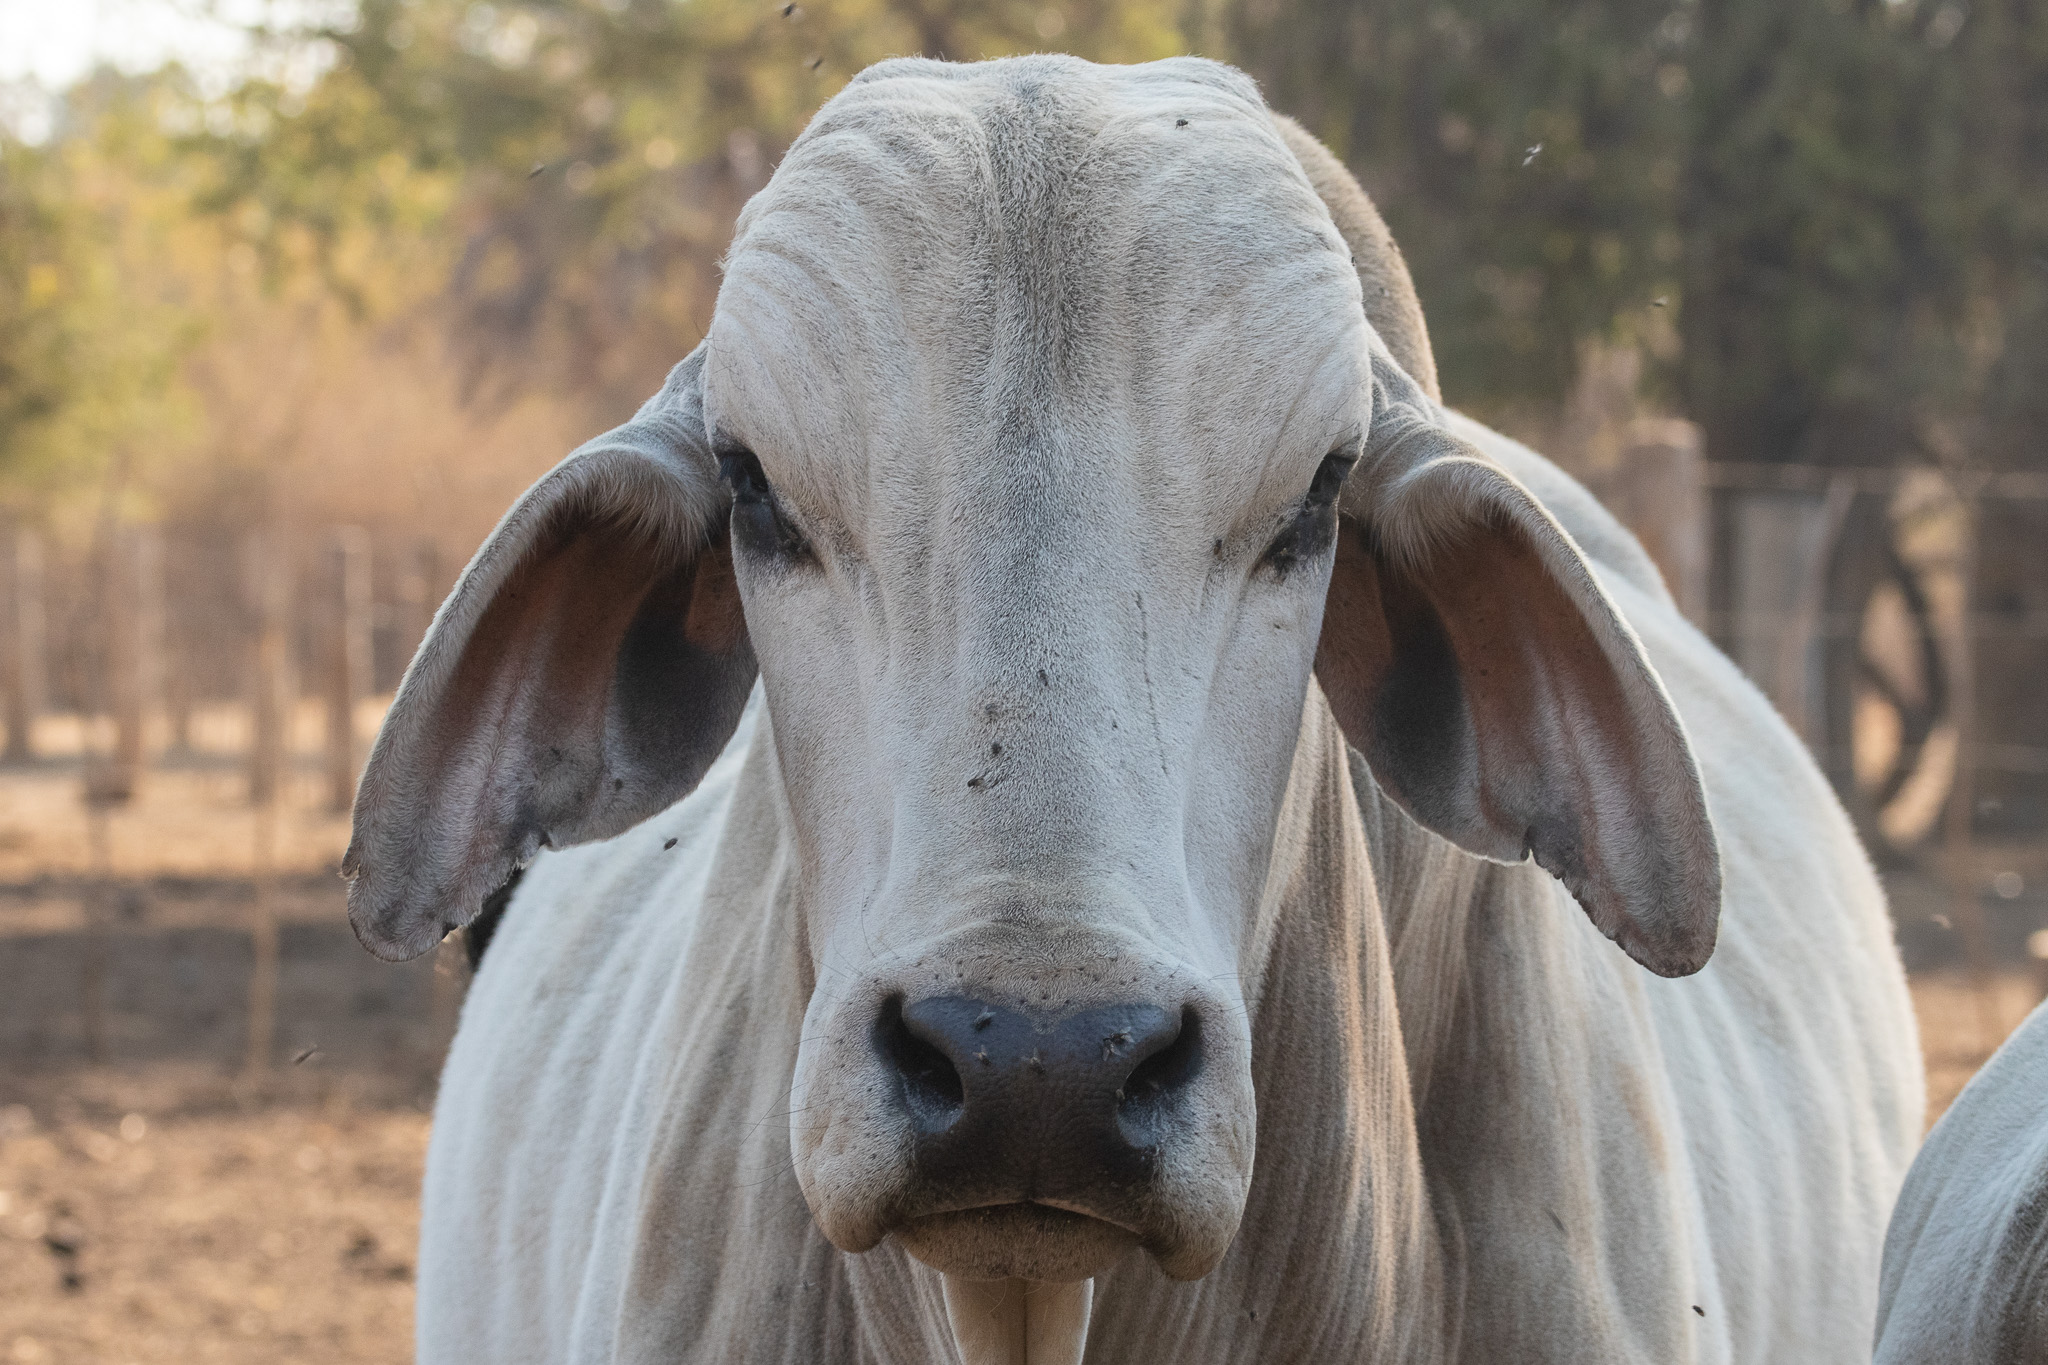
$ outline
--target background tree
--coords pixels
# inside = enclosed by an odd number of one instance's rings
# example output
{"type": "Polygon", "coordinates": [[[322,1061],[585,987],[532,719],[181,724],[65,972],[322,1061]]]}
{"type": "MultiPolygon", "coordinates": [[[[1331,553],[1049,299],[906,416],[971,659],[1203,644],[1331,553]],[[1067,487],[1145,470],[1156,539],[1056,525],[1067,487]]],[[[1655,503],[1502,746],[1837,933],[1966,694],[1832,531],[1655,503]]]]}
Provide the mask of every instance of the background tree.
{"type": "Polygon", "coordinates": [[[966,58],[1054,46],[1107,61],[1147,60],[1178,49],[1172,6],[1154,1],[1116,5],[979,4],[961,0],[829,0],[815,4],[720,0],[617,0],[489,5],[442,0],[365,0],[347,25],[273,35],[278,44],[324,44],[335,64],[307,93],[254,83],[238,94],[252,133],[224,139],[223,175],[205,205],[218,212],[255,209],[278,253],[289,238],[344,296],[355,297],[366,258],[343,243],[423,234],[431,217],[444,227],[447,325],[466,353],[473,381],[489,372],[502,382],[552,381],[601,395],[613,409],[635,403],[703,328],[730,222],[811,112],[853,73],[886,55],[920,52],[966,58]]]}
{"type": "Polygon", "coordinates": [[[1448,396],[1483,413],[1559,402],[1571,387],[1587,343],[1651,343],[1659,355],[1670,355],[1667,306],[1676,300],[1682,249],[1676,218],[1684,153],[1684,108],[1691,81],[1682,58],[1693,34],[1690,10],[1659,0],[1248,0],[1218,10],[1213,21],[1231,50],[1260,80],[1273,104],[1299,117],[1353,167],[1383,210],[1418,279],[1448,396]]]}

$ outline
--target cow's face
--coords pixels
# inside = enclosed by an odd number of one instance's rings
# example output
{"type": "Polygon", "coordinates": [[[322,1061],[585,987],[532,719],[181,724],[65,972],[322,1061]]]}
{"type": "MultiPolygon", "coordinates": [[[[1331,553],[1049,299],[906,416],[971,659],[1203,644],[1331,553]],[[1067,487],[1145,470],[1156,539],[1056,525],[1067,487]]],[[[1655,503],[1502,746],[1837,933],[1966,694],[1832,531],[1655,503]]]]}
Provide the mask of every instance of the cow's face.
{"type": "Polygon", "coordinates": [[[797,850],[797,883],[815,975],[792,1105],[796,1165],[819,1223],[842,1248],[863,1250],[892,1232],[933,1265],[979,1276],[1084,1277],[1123,1246],[1142,1244],[1183,1277],[1212,1266],[1234,1233],[1253,1162],[1253,1105],[1241,970],[1313,661],[1337,528],[1336,496],[1370,422],[1369,350],[1356,273],[1327,215],[1241,76],[1198,62],[1125,72],[1064,62],[977,69],[914,62],[872,73],[824,109],[741,220],[706,349],[705,419],[734,498],[732,553],[765,686],[797,850]]]}
{"type": "Polygon", "coordinates": [[[1125,70],[1036,57],[972,68],[908,61],[877,68],[829,103],[743,217],[710,335],[638,417],[564,461],[510,512],[444,606],[387,719],[358,797],[349,909],[364,943],[390,957],[422,952],[540,848],[611,835],[687,793],[732,732],[759,665],[787,817],[808,1007],[793,1080],[793,1161],[820,1227],[850,1252],[892,1236],[958,1284],[1010,1276],[1071,1281],[1140,1246],[1171,1275],[1199,1276],[1225,1252],[1242,1211],[1254,1157],[1252,928],[1312,674],[1381,786],[1427,827],[1487,857],[1537,857],[1632,956],[1667,975],[1696,969],[1711,949],[1718,908],[1718,859],[1689,750],[1659,684],[1570,541],[1517,484],[1459,440],[1370,329],[1342,240],[1245,79],[1194,59],[1125,70]]]}

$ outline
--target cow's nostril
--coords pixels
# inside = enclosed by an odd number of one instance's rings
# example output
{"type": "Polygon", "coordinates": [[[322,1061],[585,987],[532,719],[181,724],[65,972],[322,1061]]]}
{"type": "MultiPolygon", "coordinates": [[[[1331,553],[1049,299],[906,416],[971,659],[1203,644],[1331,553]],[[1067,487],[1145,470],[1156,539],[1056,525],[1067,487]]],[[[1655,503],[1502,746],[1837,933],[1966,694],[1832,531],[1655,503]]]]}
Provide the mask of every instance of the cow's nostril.
{"type": "Polygon", "coordinates": [[[1155,1050],[1140,1059],[1119,1089],[1119,1123],[1130,1140],[1143,1147],[1157,1140],[1157,1127],[1170,1116],[1180,1095],[1199,1072],[1202,1060],[1201,1029],[1198,1013],[1190,1006],[1183,1009],[1178,1030],[1170,1035],[1155,1036],[1155,1050]]]}
{"type": "Polygon", "coordinates": [[[945,1131],[962,1113],[964,1094],[961,1078],[953,1062],[939,1049],[915,1035],[903,1017],[903,1000],[898,996],[886,1001],[873,1031],[877,1052],[898,1080],[905,1108],[919,1131],[929,1134],[945,1131]]]}

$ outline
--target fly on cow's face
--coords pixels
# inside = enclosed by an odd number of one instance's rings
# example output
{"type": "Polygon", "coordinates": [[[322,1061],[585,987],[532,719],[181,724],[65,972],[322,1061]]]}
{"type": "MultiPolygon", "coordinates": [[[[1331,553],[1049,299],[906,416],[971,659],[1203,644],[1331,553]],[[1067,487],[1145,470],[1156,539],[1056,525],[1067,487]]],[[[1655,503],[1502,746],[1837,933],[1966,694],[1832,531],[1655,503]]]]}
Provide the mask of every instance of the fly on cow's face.
{"type": "Polygon", "coordinates": [[[1308,490],[1281,531],[1270,544],[1260,562],[1269,567],[1283,580],[1300,562],[1317,557],[1334,542],[1337,495],[1358,457],[1353,450],[1335,450],[1325,456],[1312,479],[1308,490]]]}
{"type": "Polygon", "coordinates": [[[809,557],[809,545],[785,512],[755,453],[743,445],[723,443],[718,451],[720,478],[730,487],[733,498],[732,522],[735,538],[757,555],[787,559],[809,557]]]}

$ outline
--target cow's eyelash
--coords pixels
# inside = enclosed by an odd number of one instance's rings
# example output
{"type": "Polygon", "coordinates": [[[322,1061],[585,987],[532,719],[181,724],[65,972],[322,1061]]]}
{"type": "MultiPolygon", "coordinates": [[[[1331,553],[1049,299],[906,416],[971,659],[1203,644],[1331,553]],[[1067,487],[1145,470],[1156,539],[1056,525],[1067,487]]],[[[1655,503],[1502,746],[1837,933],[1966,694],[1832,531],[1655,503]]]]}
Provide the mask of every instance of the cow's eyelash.
{"type": "Polygon", "coordinates": [[[1260,566],[1270,568],[1283,579],[1301,562],[1317,556],[1333,542],[1336,522],[1335,504],[1344,481],[1356,461],[1356,455],[1349,450],[1330,451],[1319,465],[1307,491],[1286,523],[1261,557],[1260,566]]]}
{"type": "Polygon", "coordinates": [[[756,552],[789,559],[810,557],[809,543],[784,510],[754,451],[734,444],[719,451],[719,475],[731,490],[733,499],[732,517],[735,533],[756,552]]]}

